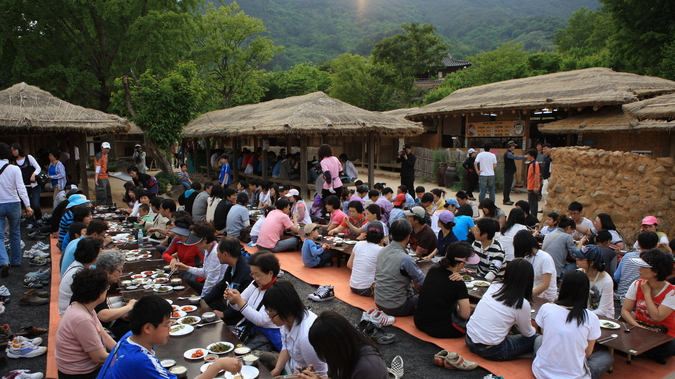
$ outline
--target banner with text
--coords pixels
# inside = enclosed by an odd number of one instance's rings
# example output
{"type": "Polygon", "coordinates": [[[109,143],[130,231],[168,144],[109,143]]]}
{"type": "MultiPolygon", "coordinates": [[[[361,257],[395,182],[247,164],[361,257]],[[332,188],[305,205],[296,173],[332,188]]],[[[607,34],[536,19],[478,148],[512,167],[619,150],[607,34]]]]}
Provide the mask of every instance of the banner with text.
{"type": "Polygon", "coordinates": [[[521,137],[524,135],[525,127],[524,123],[519,120],[512,120],[508,121],[471,122],[467,124],[466,137],[507,137],[511,136],[516,137],[521,137]]]}

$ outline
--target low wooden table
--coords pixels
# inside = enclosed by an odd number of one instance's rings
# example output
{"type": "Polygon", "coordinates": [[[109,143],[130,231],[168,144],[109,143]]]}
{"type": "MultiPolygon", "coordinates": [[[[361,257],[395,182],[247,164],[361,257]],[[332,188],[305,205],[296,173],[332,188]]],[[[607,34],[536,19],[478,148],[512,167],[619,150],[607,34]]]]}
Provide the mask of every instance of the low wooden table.
{"type": "MultiPolygon", "coordinates": [[[[645,329],[637,327],[630,330],[630,332],[624,332],[623,323],[619,321],[607,318],[601,318],[600,321],[607,320],[615,322],[622,326],[618,329],[609,329],[601,328],[601,336],[598,340],[609,337],[613,334],[617,334],[617,338],[604,342],[597,343],[608,347],[610,353],[614,356],[614,350],[618,350],[627,354],[627,363],[630,364],[633,355],[639,355],[651,349],[659,346],[673,340],[673,337],[666,334],[658,333],[645,329]]],[[[612,372],[613,366],[609,371],[612,372]]]]}

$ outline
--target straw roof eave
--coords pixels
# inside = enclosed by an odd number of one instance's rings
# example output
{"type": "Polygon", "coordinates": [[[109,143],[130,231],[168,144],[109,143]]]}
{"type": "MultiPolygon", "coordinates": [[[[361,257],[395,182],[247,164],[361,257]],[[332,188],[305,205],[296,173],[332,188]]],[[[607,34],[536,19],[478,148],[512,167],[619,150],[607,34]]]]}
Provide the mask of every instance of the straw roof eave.
{"type": "Polygon", "coordinates": [[[623,105],[623,110],[630,116],[637,119],[667,120],[668,121],[675,119],[675,94],[666,94],[637,102],[623,105]]]}
{"type": "Polygon", "coordinates": [[[604,133],[638,131],[672,131],[675,127],[675,121],[670,122],[658,120],[638,120],[630,117],[625,114],[619,109],[614,108],[599,111],[596,113],[573,116],[568,118],[538,125],[539,131],[545,134],[589,133],[604,133]]]}

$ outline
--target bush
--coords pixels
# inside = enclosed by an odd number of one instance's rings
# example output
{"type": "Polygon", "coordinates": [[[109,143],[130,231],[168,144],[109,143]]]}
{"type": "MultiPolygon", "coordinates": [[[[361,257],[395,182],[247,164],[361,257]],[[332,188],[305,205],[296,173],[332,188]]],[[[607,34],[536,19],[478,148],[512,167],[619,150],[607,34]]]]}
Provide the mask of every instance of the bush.
{"type": "Polygon", "coordinates": [[[178,175],[171,174],[161,171],[156,174],[155,177],[157,179],[159,188],[159,193],[164,193],[167,191],[168,187],[169,184],[174,185],[176,185],[178,181],[177,176],[178,175]]]}

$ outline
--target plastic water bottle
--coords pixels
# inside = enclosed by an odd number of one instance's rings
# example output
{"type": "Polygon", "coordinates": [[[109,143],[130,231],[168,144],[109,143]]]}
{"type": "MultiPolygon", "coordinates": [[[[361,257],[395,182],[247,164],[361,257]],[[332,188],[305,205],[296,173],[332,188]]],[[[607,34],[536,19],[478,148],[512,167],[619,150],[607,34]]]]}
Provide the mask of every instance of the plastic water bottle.
{"type": "Polygon", "coordinates": [[[145,241],[144,242],[145,237],[144,236],[143,229],[141,228],[139,228],[138,233],[138,241],[139,245],[144,243],[145,241]]]}

